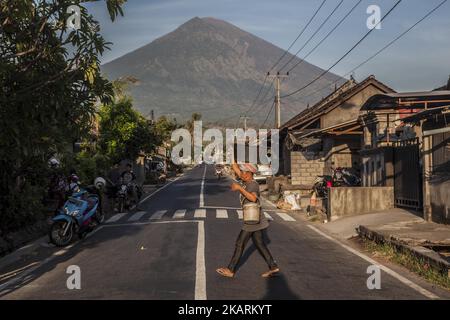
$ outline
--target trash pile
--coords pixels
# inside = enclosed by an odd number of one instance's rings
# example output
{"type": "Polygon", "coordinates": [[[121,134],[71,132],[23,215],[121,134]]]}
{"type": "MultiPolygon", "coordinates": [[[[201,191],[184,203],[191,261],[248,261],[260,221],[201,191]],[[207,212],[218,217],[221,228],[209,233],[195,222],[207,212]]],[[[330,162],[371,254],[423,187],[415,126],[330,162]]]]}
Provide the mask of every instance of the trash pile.
{"type": "Polygon", "coordinates": [[[277,208],[285,210],[301,210],[300,201],[300,196],[299,194],[291,193],[283,193],[283,196],[278,200],[277,205],[276,203],[277,208]]]}

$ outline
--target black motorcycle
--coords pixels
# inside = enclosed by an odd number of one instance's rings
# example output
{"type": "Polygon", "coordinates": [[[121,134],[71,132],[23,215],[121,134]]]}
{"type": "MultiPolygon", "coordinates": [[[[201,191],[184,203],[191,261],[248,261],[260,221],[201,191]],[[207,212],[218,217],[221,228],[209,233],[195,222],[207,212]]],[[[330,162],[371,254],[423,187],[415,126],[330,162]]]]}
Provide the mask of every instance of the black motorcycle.
{"type": "Polygon", "coordinates": [[[341,186],[355,187],[361,185],[361,180],[359,176],[355,173],[353,169],[345,168],[341,168],[339,167],[333,170],[333,178],[336,182],[338,184],[341,186]]]}
{"type": "Polygon", "coordinates": [[[124,184],[126,183],[120,183],[117,189],[117,192],[115,197],[117,206],[119,212],[124,212],[124,209],[129,209],[133,204],[138,204],[143,194],[143,190],[139,185],[132,183],[124,184]],[[135,192],[133,192],[133,188],[135,188],[135,192]],[[133,194],[137,196],[133,198],[133,194]]]}
{"type": "Polygon", "coordinates": [[[332,170],[333,174],[331,175],[318,176],[314,184],[313,189],[317,196],[323,198],[328,198],[329,188],[334,187],[338,187],[343,186],[352,187],[361,186],[361,180],[356,173],[353,173],[351,169],[338,167],[338,168],[332,170]]]}

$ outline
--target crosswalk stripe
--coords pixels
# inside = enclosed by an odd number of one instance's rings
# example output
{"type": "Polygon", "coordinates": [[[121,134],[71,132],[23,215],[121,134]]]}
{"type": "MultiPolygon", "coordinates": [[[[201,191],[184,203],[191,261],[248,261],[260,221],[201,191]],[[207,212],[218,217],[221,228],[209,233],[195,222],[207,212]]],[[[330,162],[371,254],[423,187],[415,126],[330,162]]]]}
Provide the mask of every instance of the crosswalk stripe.
{"type": "Polygon", "coordinates": [[[243,218],[243,211],[241,210],[237,210],[238,216],[238,217],[241,221],[243,218]]]}
{"type": "Polygon", "coordinates": [[[217,209],[216,212],[216,218],[224,219],[228,218],[228,214],[227,210],[223,209],[217,209]]]}
{"type": "Polygon", "coordinates": [[[187,210],[182,209],[184,210],[177,210],[174,214],[173,219],[183,219],[185,217],[186,211],[187,210]]]}
{"type": "Polygon", "coordinates": [[[140,220],[142,216],[146,214],[148,212],[143,211],[139,211],[141,212],[138,212],[134,214],[126,221],[131,222],[132,222],[140,220]]]}
{"type": "Polygon", "coordinates": [[[109,219],[105,222],[107,223],[110,223],[115,222],[121,219],[121,218],[127,214],[126,212],[124,213],[119,213],[114,215],[109,219]]]}
{"type": "Polygon", "coordinates": [[[271,215],[266,212],[264,212],[265,217],[269,220],[273,221],[274,220],[271,215]]]}
{"type": "Polygon", "coordinates": [[[277,212],[277,215],[281,217],[283,220],[288,221],[296,221],[296,220],[287,214],[285,213],[277,212]]]}
{"type": "Polygon", "coordinates": [[[164,215],[167,211],[168,210],[158,210],[160,211],[156,211],[150,218],[150,220],[160,220],[164,215]]]}
{"type": "Polygon", "coordinates": [[[194,214],[194,218],[206,218],[206,209],[196,209],[194,214]]]}

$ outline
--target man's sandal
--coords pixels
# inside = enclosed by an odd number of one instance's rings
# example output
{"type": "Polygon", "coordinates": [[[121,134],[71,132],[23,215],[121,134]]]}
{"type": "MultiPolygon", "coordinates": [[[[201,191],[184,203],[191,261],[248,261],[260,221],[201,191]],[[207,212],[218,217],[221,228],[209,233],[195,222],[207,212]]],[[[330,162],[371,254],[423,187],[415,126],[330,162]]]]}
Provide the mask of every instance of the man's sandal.
{"type": "Polygon", "coordinates": [[[261,275],[263,278],[267,278],[277,275],[280,271],[280,269],[278,268],[274,268],[276,269],[272,269],[266,272],[261,275]]]}
{"type": "Polygon", "coordinates": [[[216,270],[216,272],[225,277],[232,278],[234,277],[234,273],[230,270],[227,268],[220,268],[216,270]]]}

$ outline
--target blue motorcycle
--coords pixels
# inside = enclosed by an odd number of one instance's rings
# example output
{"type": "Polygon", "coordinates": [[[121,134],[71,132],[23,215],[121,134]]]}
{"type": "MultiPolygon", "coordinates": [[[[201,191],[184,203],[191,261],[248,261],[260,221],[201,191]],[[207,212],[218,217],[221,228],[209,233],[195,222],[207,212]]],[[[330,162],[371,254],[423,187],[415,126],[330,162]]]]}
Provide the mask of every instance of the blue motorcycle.
{"type": "Polygon", "coordinates": [[[63,207],[56,216],[52,219],[53,221],[49,231],[49,237],[51,242],[57,246],[62,247],[68,245],[72,240],[75,234],[77,234],[81,240],[88,233],[93,230],[96,226],[104,221],[104,215],[101,210],[100,199],[99,195],[84,189],[79,189],[71,195],[65,203],[63,207]]]}

